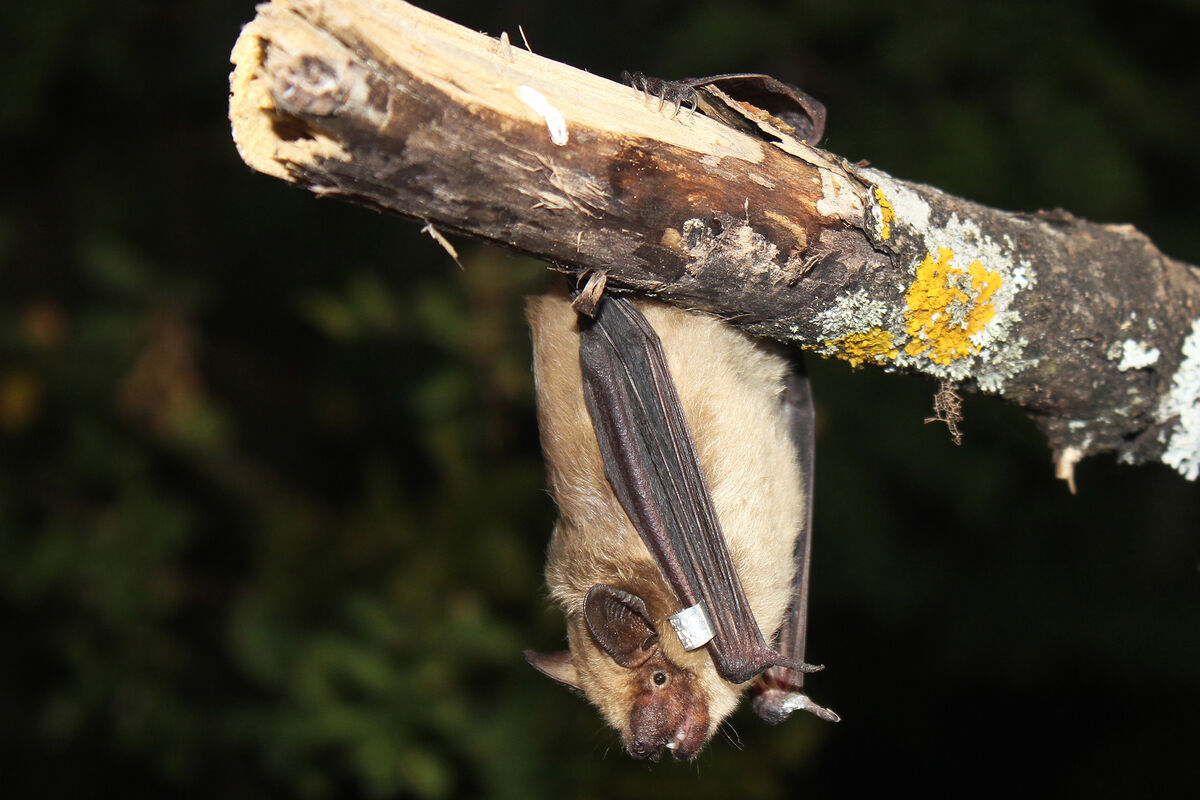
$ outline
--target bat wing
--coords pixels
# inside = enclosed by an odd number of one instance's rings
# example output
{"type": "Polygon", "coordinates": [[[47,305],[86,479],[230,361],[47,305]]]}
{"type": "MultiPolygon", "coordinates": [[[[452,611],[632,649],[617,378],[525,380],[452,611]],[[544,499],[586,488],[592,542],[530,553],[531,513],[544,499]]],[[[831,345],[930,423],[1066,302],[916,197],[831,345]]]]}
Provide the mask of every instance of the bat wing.
{"type": "MultiPolygon", "coordinates": [[[[781,630],[778,644],[779,650],[797,662],[804,663],[806,644],[807,603],[811,557],[813,492],[815,469],[815,412],[810,383],[801,359],[797,356],[792,373],[788,375],[784,398],[790,426],[790,434],[795,445],[804,484],[802,489],[805,502],[803,525],[795,546],[795,591],[781,630]]],[[[838,714],[814,703],[803,691],[804,673],[786,666],[772,666],[758,680],[752,690],[754,710],[759,717],[770,724],[778,724],[796,710],[807,710],[828,721],[840,721],[838,714]]]]}
{"type": "Polygon", "coordinates": [[[801,671],[812,669],[773,650],[764,639],[747,600],[724,539],[709,489],[657,334],[632,302],[620,296],[604,295],[591,320],[581,318],[580,356],[585,396],[609,480],[618,499],[684,607],[703,602],[715,634],[708,645],[718,674],[734,684],[748,681],[775,664],[801,671]]]}

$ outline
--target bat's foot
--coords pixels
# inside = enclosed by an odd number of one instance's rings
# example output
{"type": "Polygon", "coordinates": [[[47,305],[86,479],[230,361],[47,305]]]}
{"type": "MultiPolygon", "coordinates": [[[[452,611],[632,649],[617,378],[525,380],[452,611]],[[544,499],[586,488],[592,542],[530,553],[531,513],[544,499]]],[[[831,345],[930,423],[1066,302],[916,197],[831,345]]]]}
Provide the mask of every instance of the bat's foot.
{"type": "Polygon", "coordinates": [[[753,706],[755,713],[767,724],[779,724],[796,711],[806,711],[830,722],[840,722],[840,716],[830,709],[820,706],[814,702],[804,693],[796,690],[786,691],[779,689],[765,689],[754,697],[753,706]]]}
{"type": "Polygon", "coordinates": [[[622,80],[648,98],[657,98],[659,102],[657,110],[661,112],[667,106],[673,107],[672,118],[678,115],[685,106],[689,112],[695,112],[699,100],[699,96],[693,82],[687,80],[679,81],[666,81],[662,79],[647,76],[640,72],[623,71],[622,80]]]}

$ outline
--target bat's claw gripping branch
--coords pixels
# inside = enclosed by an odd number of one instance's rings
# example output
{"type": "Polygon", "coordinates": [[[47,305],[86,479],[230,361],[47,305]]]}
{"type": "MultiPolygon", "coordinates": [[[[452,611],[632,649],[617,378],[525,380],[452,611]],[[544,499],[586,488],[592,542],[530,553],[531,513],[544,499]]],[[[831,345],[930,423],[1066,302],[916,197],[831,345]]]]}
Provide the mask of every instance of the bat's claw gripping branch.
{"type": "Polygon", "coordinates": [[[648,97],[655,97],[659,99],[658,111],[662,111],[665,106],[673,106],[672,118],[678,115],[682,108],[687,107],[690,112],[695,112],[698,104],[699,98],[695,84],[692,80],[670,81],[644,75],[640,72],[623,71],[621,77],[625,83],[638,90],[648,97]]]}
{"type": "Polygon", "coordinates": [[[597,270],[588,273],[585,280],[581,283],[582,287],[576,292],[572,302],[572,306],[576,313],[589,318],[595,318],[597,307],[606,289],[607,279],[607,272],[603,270],[597,270]]]}

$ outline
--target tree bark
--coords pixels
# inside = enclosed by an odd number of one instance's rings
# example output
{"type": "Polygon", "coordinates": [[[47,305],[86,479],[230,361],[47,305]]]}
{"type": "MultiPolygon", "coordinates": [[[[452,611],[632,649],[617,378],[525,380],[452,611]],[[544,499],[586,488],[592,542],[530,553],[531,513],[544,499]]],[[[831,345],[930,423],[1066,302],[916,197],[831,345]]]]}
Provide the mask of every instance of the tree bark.
{"type": "Polygon", "coordinates": [[[361,203],[527,252],[570,272],[607,271],[609,285],[651,294],[669,303],[707,310],[753,333],[855,363],[913,372],[1000,396],[1029,410],[1046,433],[1064,474],[1082,456],[1114,450],[1126,462],[1162,460],[1192,480],[1200,474],[1200,269],[1166,257],[1133,226],[1091,224],[1060,210],[1027,214],[998,211],[855,164],[789,136],[758,110],[740,103],[749,123],[740,127],[659,103],[657,99],[466,29],[396,0],[273,0],[245,27],[233,51],[231,118],[238,151],[251,167],[317,192],[361,203]]]}

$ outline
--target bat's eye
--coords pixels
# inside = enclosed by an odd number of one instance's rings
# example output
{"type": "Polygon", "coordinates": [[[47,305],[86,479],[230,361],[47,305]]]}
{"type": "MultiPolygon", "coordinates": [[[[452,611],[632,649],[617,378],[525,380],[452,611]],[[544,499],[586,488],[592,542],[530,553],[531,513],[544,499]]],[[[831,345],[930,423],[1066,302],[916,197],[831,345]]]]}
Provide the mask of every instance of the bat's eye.
{"type": "Polygon", "coordinates": [[[655,672],[652,677],[653,683],[657,686],[661,687],[667,683],[669,679],[668,674],[661,670],[655,672]]]}

